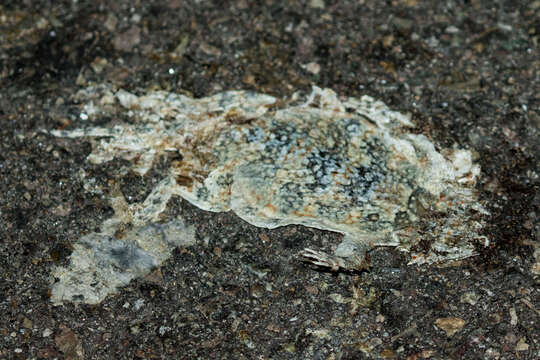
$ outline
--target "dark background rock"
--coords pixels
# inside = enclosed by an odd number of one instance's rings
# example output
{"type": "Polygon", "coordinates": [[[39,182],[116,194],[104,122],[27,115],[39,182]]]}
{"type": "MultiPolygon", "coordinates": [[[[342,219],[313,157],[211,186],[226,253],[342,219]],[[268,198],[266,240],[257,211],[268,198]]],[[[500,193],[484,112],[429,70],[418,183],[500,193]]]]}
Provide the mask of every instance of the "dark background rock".
{"type": "MultiPolygon", "coordinates": [[[[198,1],[5,1],[0,6],[0,280],[0,358],[51,358],[68,355],[57,341],[69,330],[69,338],[80,341],[85,358],[270,358],[500,358],[538,359],[540,350],[539,251],[533,256],[540,231],[539,161],[540,91],[540,3],[536,1],[315,1],[299,2],[237,0],[227,3],[198,1]],[[355,275],[324,272],[299,262],[295,254],[306,245],[328,248],[340,242],[337,234],[292,226],[270,231],[250,226],[231,214],[208,214],[178,198],[171,202],[168,216],[182,215],[197,226],[198,245],[178,251],[160,270],[160,280],[139,279],[97,306],[78,305],[52,306],[49,300],[50,267],[68,262],[72,244],[83,234],[93,231],[113,212],[103,197],[85,191],[79,171],[110,187],[119,184],[125,195],[137,200],[149,192],[162,164],[146,177],[120,176],[121,160],[97,167],[84,161],[91,149],[89,142],[58,139],[42,134],[41,129],[77,128],[86,125],[73,95],[82,87],[107,81],[135,93],[140,89],[162,89],[199,97],[230,89],[250,89],[282,97],[315,84],[348,96],[372,95],[398,110],[411,112],[419,130],[442,147],[458,146],[473,149],[484,173],[477,189],[492,211],[486,233],[493,243],[478,256],[453,265],[408,267],[398,252],[382,249],[373,254],[373,270],[355,275]],[[437,319],[461,318],[466,324],[451,336],[435,326],[437,319]]],[[[103,125],[127,119],[100,119],[103,125]]]]}

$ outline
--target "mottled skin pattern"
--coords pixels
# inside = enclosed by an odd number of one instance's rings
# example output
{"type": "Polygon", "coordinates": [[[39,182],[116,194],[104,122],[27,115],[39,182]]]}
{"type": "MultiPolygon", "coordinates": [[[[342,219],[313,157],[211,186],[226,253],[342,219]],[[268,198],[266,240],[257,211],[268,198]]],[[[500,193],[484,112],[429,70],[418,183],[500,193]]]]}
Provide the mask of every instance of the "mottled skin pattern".
{"type": "Polygon", "coordinates": [[[474,194],[473,187],[480,170],[466,150],[447,150],[444,157],[425,136],[408,133],[407,129],[413,126],[408,116],[390,110],[384,104],[369,97],[340,99],[332,90],[315,88],[305,102],[294,97],[281,103],[271,96],[241,91],[232,91],[197,100],[185,96],[162,92],[154,92],[139,96],[102,86],[84,90],[82,95],[94,99],[84,107],[93,116],[101,116],[121,105],[135,123],[119,125],[111,129],[98,128],[53,132],[55,136],[97,138],[89,161],[100,163],[118,157],[131,160],[134,171],[145,175],[155,158],[173,153],[177,155],[167,175],[144,202],[131,204],[125,209],[115,208],[117,221],[141,227],[157,222],[172,195],[179,195],[202,209],[212,211],[233,211],[243,219],[256,226],[272,228],[290,224],[298,224],[343,233],[346,237],[333,256],[306,249],[304,255],[318,265],[349,269],[362,268],[364,252],[375,246],[394,246],[411,253],[411,263],[420,263],[462,258],[474,255],[475,242],[488,242],[477,233],[482,226],[481,215],[484,211],[474,194]],[[418,244],[428,241],[430,245],[421,249],[418,244]]]}

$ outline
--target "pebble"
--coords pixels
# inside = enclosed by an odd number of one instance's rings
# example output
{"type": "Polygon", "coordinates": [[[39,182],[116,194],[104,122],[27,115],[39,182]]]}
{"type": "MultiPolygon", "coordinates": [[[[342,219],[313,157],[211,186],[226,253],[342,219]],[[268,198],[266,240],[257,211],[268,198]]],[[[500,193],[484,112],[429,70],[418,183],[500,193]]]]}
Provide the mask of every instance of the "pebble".
{"type": "Polygon", "coordinates": [[[479,299],[479,295],[474,292],[467,292],[461,296],[460,301],[463,303],[467,303],[473,306],[476,305],[479,299]]]}
{"type": "Polygon", "coordinates": [[[440,318],[436,319],[435,324],[436,326],[444,331],[448,337],[450,337],[461,330],[464,326],[466,322],[462,319],[454,317],[448,317],[446,318],[440,318]]]}
{"type": "Polygon", "coordinates": [[[57,347],[60,351],[64,353],[66,359],[83,359],[84,355],[82,345],[79,339],[76,335],[71,329],[64,325],[60,325],[61,332],[55,338],[55,342],[57,347]]]}
{"type": "Polygon", "coordinates": [[[455,34],[460,32],[460,29],[452,25],[450,26],[448,26],[445,30],[446,33],[451,34],[455,34]]]}
{"type": "Polygon", "coordinates": [[[25,317],[23,320],[23,327],[28,328],[26,329],[31,329],[33,324],[31,320],[25,317]]]}
{"type": "Polygon", "coordinates": [[[325,7],[325,5],[324,0],[311,0],[309,3],[309,7],[311,8],[315,8],[324,9],[325,7]]]}
{"type": "Polygon", "coordinates": [[[304,69],[309,72],[315,75],[316,75],[320,72],[321,68],[321,67],[318,63],[312,62],[309,63],[303,66],[304,69]]]}
{"type": "Polygon", "coordinates": [[[145,302],[144,299],[139,299],[137,300],[136,300],[134,304],[134,308],[135,310],[139,310],[143,307],[145,302]]]}
{"type": "Polygon", "coordinates": [[[527,351],[529,348],[529,344],[526,343],[526,338],[524,337],[522,337],[517,344],[515,348],[515,351],[527,351]]]}
{"type": "Polygon", "coordinates": [[[513,307],[509,309],[511,320],[510,322],[512,326],[513,326],[517,325],[518,321],[517,312],[516,314],[516,309],[513,307]]]}
{"type": "Polygon", "coordinates": [[[126,31],[117,35],[113,38],[112,43],[115,49],[119,51],[124,51],[128,52],[132,50],[136,46],[140,43],[141,39],[140,32],[140,28],[137,26],[132,26],[126,31]]]}

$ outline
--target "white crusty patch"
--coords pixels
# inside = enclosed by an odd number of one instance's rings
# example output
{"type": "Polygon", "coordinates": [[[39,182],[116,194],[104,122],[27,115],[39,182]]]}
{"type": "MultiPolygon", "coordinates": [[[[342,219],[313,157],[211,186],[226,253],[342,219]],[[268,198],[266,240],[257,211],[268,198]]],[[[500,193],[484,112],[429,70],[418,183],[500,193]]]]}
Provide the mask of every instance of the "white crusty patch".
{"type": "MultiPolygon", "coordinates": [[[[321,265],[351,268],[360,267],[363,252],[375,246],[394,246],[410,254],[410,263],[430,263],[472,256],[477,242],[487,244],[487,239],[479,235],[484,211],[473,189],[481,170],[467,149],[439,150],[425,135],[411,133],[409,129],[414,126],[409,116],[391,110],[383,103],[368,96],[357,98],[339,98],[332,90],[315,87],[307,100],[300,101],[298,96],[281,100],[267,95],[244,91],[230,91],[199,99],[161,91],[152,91],[139,96],[103,85],[82,90],[76,97],[85,103],[83,110],[91,119],[103,116],[114,116],[124,111],[131,122],[104,128],[90,127],[68,131],[51,131],[55,136],[74,138],[85,137],[93,139],[93,151],[88,157],[89,162],[102,163],[117,157],[131,161],[133,171],[145,175],[157,157],[172,154],[177,156],[165,177],[143,203],[115,207],[115,217],[105,226],[99,238],[91,234],[83,238],[75,248],[70,267],[56,269],[55,276],[61,280],[53,288],[53,299],[59,302],[66,299],[76,300],[76,291],[67,289],[65,280],[78,271],[82,246],[88,256],[105,253],[104,236],[109,247],[115,246],[114,224],[129,223],[139,230],[154,226],[168,226],[158,222],[171,196],[178,195],[200,208],[209,211],[233,211],[244,220],[259,227],[273,228],[290,224],[298,224],[345,234],[344,241],[332,256],[306,249],[306,256],[321,265]]],[[[131,271],[132,276],[111,285],[112,289],[162,263],[166,252],[182,240],[163,247],[163,242],[147,240],[141,262],[150,265],[131,271]],[[163,248],[159,256],[152,253],[154,246],[163,248]]],[[[135,233],[129,233],[129,240],[141,246],[135,233]]],[[[100,301],[108,291],[101,291],[92,301],[100,301]]]]}

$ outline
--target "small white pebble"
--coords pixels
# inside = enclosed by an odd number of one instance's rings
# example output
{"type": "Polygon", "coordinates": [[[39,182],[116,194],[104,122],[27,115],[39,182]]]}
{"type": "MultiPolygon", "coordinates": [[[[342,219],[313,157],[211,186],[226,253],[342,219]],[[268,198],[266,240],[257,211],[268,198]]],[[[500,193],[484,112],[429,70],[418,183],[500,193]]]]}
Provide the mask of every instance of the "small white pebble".
{"type": "Polygon", "coordinates": [[[451,34],[455,34],[460,32],[460,29],[452,25],[450,26],[448,26],[445,30],[446,33],[451,34]]]}
{"type": "Polygon", "coordinates": [[[518,321],[518,319],[517,314],[515,308],[510,308],[509,312],[510,312],[511,321],[510,322],[512,326],[513,326],[517,325],[518,321]]]}
{"type": "Polygon", "coordinates": [[[134,305],[135,310],[139,310],[144,304],[144,299],[140,299],[136,300],[136,301],[134,305]]]}

